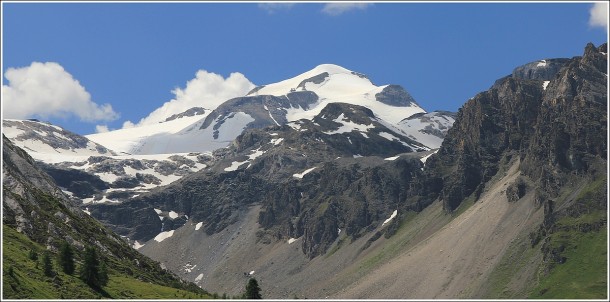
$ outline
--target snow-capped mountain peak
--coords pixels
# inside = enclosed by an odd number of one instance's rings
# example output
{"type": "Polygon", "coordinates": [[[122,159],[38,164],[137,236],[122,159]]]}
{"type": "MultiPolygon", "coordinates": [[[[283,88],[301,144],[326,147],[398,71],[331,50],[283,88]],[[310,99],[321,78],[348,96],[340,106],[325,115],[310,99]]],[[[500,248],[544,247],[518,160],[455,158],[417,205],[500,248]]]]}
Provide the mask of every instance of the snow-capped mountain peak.
{"type": "Polygon", "coordinates": [[[367,77],[362,74],[354,72],[338,65],[330,64],[321,64],[308,71],[289,79],[278,82],[257,87],[248,93],[247,96],[267,95],[280,96],[285,95],[291,92],[302,91],[314,91],[321,97],[327,97],[348,94],[367,92],[375,87],[367,77]],[[326,89],[319,89],[323,86],[328,85],[332,79],[332,87],[326,87],[326,89]],[[323,95],[332,90],[331,95],[323,95]],[[358,89],[349,91],[349,87],[358,89]],[[336,88],[343,88],[338,90],[336,88]]]}
{"type": "Polygon", "coordinates": [[[192,152],[207,152],[228,146],[232,141],[246,129],[286,124],[304,119],[311,121],[328,105],[334,103],[342,103],[361,106],[370,110],[378,120],[393,129],[403,120],[415,114],[427,112],[420,107],[406,90],[398,85],[389,85],[377,86],[365,75],[334,64],[321,64],[310,70],[288,79],[274,83],[256,87],[245,96],[229,99],[210,112],[202,108],[193,108],[188,111],[169,117],[164,123],[131,129],[123,129],[107,133],[88,135],[88,138],[116,151],[134,154],[148,154],[192,152]]]}

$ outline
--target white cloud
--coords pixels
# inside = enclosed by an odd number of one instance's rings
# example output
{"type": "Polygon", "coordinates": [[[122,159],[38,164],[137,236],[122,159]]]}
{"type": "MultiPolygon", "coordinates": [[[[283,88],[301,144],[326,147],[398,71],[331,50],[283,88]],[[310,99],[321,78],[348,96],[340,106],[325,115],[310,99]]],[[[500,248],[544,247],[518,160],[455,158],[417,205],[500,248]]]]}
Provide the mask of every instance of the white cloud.
{"type": "Polygon", "coordinates": [[[96,128],[96,133],[103,133],[108,132],[110,131],[107,125],[96,125],[95,130],[96,128]]]}
{"type": "Polygon", "coordinates": [[[121,128],[132,128],[136,126],[133,122],[129,121],[125,121],[123,124],[123,127],[121,128]]]}
{"type": "MultiPolygon", "coordinates": [[[[137,125],[141,125],[157,123],[164,120],[171,115],[181,113],[193,107],[202,107],[208,109],[214,109],[229,99],[236,97],[243,96],[248,92],[255,87],[243,74],[235,72],[225,79],[220,75],[202,70],[198,70],[195,78],[190,80],[186,84],[186,88],[177,88],[173,90],[175,98],[165,103],[147,116],[139,121],[137,125]]],[[[123,128],[130,128],[136,125],[130,121],[124,123],[123,128]]]]}
{"type": "Polygon", "coordinates": [[[296,3],[260,3],[259,2],[258,7],[266,11],[271,14],[272,14],[278,11],[291,9],[296,3]]]}
{"type": "Polygon", "coordinates": [[[354,10],[364,10],[370,6],[372,4],[368,3],[327,3],[329,4],[325,4],[322,10],[323,13],[333,16],[337,16],[349,11],[354,10]]]}
{"type": "Polygon", "coordinates": [[[608,33],[608,3],[604,2],[605,3],[595,3],[590,10],[589,26],[593,27],[601,27],[605,28],[608,33]]]}
{"type": "Polygon", "coordinates": [[[115,120],[119,115],[112,108],[110,104],[99,105],[91,100],[91,96],[79,82],[59,64],[54,62],[33,62],[30,66],[19,68],[8,68],[3,76],[8,80],[8,85],[2,85],[3,113],[3,118],[11,118],[22,119],[36,117],[45,119],[55,117],[64,118],[75,116],[86,122],[105,121],[115,120]]]}

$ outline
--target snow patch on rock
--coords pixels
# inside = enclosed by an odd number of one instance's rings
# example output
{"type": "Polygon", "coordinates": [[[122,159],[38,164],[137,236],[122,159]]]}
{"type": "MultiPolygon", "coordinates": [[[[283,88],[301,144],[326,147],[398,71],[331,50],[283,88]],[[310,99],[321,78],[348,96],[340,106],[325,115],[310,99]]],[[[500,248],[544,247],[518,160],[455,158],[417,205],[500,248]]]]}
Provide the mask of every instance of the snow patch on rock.
{"type": "Polygon", "coordinates": [[[388,223],[394,219],[397,215],[397,210],[395,210],[388,219],[385,220],[382,224],[382,226],[388,223]]]}
{"type": "Polygon", "coordinates": [[[162,232],[157,235],[154,239],[155,241],[160,242],[161,242],[166,239],[171,237],[174,234],[174,230],[172,230],[170,231],[162,232]]]}

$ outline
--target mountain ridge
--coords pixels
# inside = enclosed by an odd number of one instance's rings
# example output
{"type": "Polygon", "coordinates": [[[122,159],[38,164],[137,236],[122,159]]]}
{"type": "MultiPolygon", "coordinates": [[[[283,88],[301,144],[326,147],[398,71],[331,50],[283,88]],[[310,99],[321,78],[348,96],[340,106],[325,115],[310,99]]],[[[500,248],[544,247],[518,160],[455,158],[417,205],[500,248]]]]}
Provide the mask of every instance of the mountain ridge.
{"type": "MultiPolygon", "coordinates": [[[[275,85],[267,85],[249,92],[257,95],[230,100],[226,106],[199,119],[190,129],[204,129],[221,140],[227,128],[241,131],[226,147],[211,151],[205,167],[166,186],[159,186],[115,203],[95,203],[88,206],[89,213],[133,243],[133,247],[201,286],[235,294],[245,277],[255,275],[261,282],[266,297],[303,297],[380,298],[562,297],[548,282],[560,271],[573,268],[585,254],[574,253],[587,237],[600,247],[607,228],[607,176],[602,168],[607,166],[607,43],[597,47],[588,43],[583,55],[567,59],[547,59],[525,64],[471,99],[455,114],[421,111],[391,123],[377,113],[388,104],[378,101],[372,91],[383,91],[362,75],[330,64],[275,85]],[[362,102],[324,102],[324,89],[346,83],[330,81],[349,78],[368,85],[355,92],[362,102]],[[440,148],[432,148],[416,138],[421,132],[440,148]],[[257,127],[247,128],[249,123],[259,123],[257,127]],[[314,114],[311,118],[294,118],[314,114]]],[[[399,89],[392,92],[408,110],[415,109],[399,89]]],[[[599,264],[586,270],[599,281],[604,272],[599,264]]],[[[583,290],[597,297],[605,297],[596,288],[603,280],[583,290]]],[[[564,279],[566,288],[583,283],[583,279],[564,279]]]]}

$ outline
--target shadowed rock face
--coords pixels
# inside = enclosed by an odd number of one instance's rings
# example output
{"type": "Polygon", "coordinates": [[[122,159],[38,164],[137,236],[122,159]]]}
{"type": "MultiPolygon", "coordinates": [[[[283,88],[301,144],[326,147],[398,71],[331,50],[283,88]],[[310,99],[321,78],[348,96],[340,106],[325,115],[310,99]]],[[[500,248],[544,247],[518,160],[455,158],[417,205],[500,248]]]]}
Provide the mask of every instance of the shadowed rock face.
{"type": "Polygon", "coordinates": [[[559,58],[557,59],[547,59],[529,63],[516,68],[513,70],[512,75],[515,78],[534,80],[540,80],[549,81],[553,79],[557,73],[559,73],[560,69],[566,65],[570,60],[566,58],[559,58]]]}
{"type": "Polygon", "coordinates": [[[217,130],[225,120],[237,112],[243,112],[255,119],[247,125],[246,129],[261,128],[274,125],[287,123],[286,114],[286,110],[292,108],[301,108],[308,109],[310,104],[314,103],[318,100],[318,96],[314,92],[308,91],[289,92],[286,96],[277,97],[269,95],[241,97],[229,100],[218,107],[207,116],[200,129],[205,129],[209,127],[213,127],[217,130]]]}
{"type": "Polygon", "coordinates": [[[559,72],[571,59],[565,58],[558,58],[554,59],[546,59],[528,63],[519,67],[515,68],[511,74],[507,76],[500,79],[496,80],[492,88],[497,88],[505,79],[510,77],[513,78],[534,80],[549,81],[553,79],[559,72]]]}
{"type": "Polygon", "coordinates": [[[360,236],[387,218],[409,194],[408,182],[403,181],[421,174],[421,160],[407,158],[384,162],[383,157],[412,152],[414,148],[426,149],[412,140],[394,132],[378,122],[370,110],[361,106],[339,103],[333,103],[326,106],[312,121],[303,120],[287,125],[247,130],[235,140],[231,147],[214,152],[219,161],[208,169],[182,179],[162,189],[139,196],[119,205],[93,205],[89,207],[92,215],[110,225],[119,233],[140,240],[152,239],[161,229],[168,230],[181,226],[172,219],[164,219],[160,222],[152,208],[173,210],[198,222],[204,222],[203,229],[209,234],[220,232],[239,218],[239,208],[259,203],[262,207],[258,222],[264,229],[262,238],[278,239],[304,236],[302,251],[312,258],[324,252],[337,237],[339,227],[354,236],[360,236]],[[360,125],[362,131],[335,133],[344,123],[360,125]],[[233,170],[229,169],[235,161],[245,163],[233,170]],[[250,160],[250,155],[260,151],[260,157],[250,160]],[[360,156],[381,156],[370,158],[353,158],[360,156]],[[148,227],[138,227],[137,220],[148,227]],[[390,132],[396,139],[387,139],[390,132]],[[313,168],[308,174],[303,172],[313,168]]]}
{"type": "Polygon", "coordinates": [[[165,120],[166,122],[169,121],[184,117],[189,117],[197,115],[201,115],[204,114],[206,109],[202,107],[193,107],[181,113],[172,115],[165,120]]]}
{"type": "Polygon", "coordinates": [[[411,104],[416,104],[415,100],[412,97],[404,88],[398,85],[389,85],[380,92],[375,95],[377,101],[393,106],[397,106],[404,107],[411,106],[411,104]]]}
{"type": "Polygon", "coordinates": [[[320,74],[302,81],[297,87],[298,88],[304,88],[305,90],[305,85],[308,83],[319,84],[323,82],[324,82],[325,79],[329,77],[329,73],[327,72],[325,72],[320,74]]]}
{"type": "Polygon", "coordinates": [[[547,60],[547,64],[553,66],[548,72],[556,72],[545,89],[543,82],[550,74],[530,77],[541,79],[509,77],[500,80],[489,90],[479,94],[469,101],[459,110],[455,123],[448,133],[437,155],[431,157],[427,163],[429,176],[427,180],[429,187],[441,188],[440,194],[446,210],[453,211],[464,198],[472,194],[479,195],[484,185],[497,171],[502,158],[514,154],[522,159],[522,172],[536,180],[540,180],[544,189],[552,194],[557,193],[567,173],[571,171],[588,172],[595,157],[606,158],[606,123],[607,93],[605,69],[607,56],[602,54],[605,44],[597,48],[590,44],[586,47],[584,56],[566,60],[547,60]]]}
{"type": "Polygon", "coordinates": [[[608,103],[607,86],[607,62],[606,43],[598,48],[589,43],[585,50],[584,56],[573,59],[549,84],[545,92],[536,122],[536,128],[527,153],[524,157],[522,169],[525,173],[535,179],[541,179],[542,184],[548,192],[556,193],[565,182],[563,174],[572,172],[588,174],[606,168],[595,165],[595,158],[607,159],[607,107],[608,103]]]}

